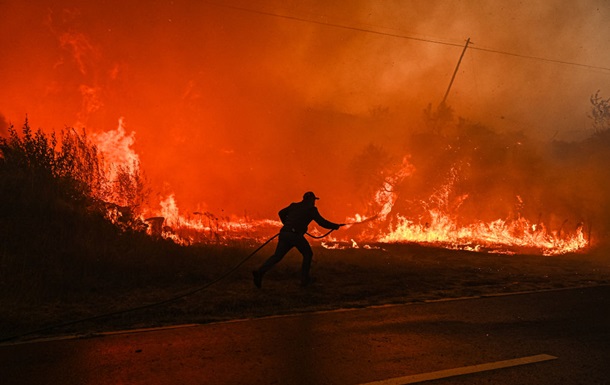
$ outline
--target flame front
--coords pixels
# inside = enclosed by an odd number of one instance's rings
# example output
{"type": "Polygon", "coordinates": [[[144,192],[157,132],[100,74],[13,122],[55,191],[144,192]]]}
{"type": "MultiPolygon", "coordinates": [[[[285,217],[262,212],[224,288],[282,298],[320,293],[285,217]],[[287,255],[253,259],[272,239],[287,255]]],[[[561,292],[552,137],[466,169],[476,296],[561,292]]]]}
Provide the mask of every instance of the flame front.
{"type": "MultiPolygon", "coordinates": [[[[338,232],[321,243],[325,248],[360,248],[359,243],[365,248],[372,248],[371,243],[413,243],[428,244],[448,248],[483,252],[512,254],[515,248],[552,255],[578,251],[588,246],[580,222],[573,231],[548,231],[542,223],[533,223],[520,215],[513,219],[497,219],[489,222],[475,221],[469,224],[459,225],[459,207],[469,198],[468,194],[455,194],[455,185],[460,176],[460,167],[452,167],[445,182],[427,200],[406,206],[419,213],[423,210],[426,214],[413,219],[413,214],[397,208],[397,203],[404,200],[398,187],[417,171],[406,155],[394,173],[387,175],[367,206],[372,212],[367,215],[356,214],[345,220],[349,229],[348,235],[338,232]]],[[[254,219],[232,215],[218,215],[206,210],[193,211],[186,214],[181,212],[174,193],[170,193],[164,198],[160,199],[158,208],[144,207],[141,219],[150,223],[149,231],[182,244],[209,243],[228,245],[243,241],[260,242],[279,230],[281,222],[271,219],[254,219]],[[158,230],[150,231],[155,225],[158,230]],[[150,218],[145,220],[144,213],[150,218]]],[[[109,162],[107,166],[111,180],[120,178],[119,169],[130,175],[139,173],[138,157],[132,148],[135,132],[126,134],[122,118],[117,129],[94,137],[109,162]]],[[[126,203],[120,189],[122,184],[110,183],[112,191],[107,195],[115,204],[126,203]]],[[[521,197],[516,196],[517,207],[525,205],[521,197]]],[[[112,207],[110,217],[116,216],[116,208],[112,207]]]]}
{"type": "MultiPolygon", "coordinates": [[[[583,224],[579,223],[572,232],[558,231],[547,231],[543,223],[533,223],[520,216],[514,220],[499,219],[489,222],[478,221],[474,223],[460,226],[455,215],[450,214],[449,196],[458,177],[458,168],[454,167],[451,171],[448,181],[422,205],[426,207],[434,206],[428,210],[425,223],[421,223],[409,218],[409,214],[394,213],[394,204],[399,198],[397,193],[390,192],[385,184],[375,195],[376,204],[381,207],[380,215],[376,217],[376,225],[371,225],[360,235],[380,243],[416,243],[431,244],[447,248],[477,251],[512,253],[508,248],[534,249],[545,255],[563,254],[580,250],[588,246],[583,231],[583,224]],[[382,222],[388,217],[392,218],[385,228],[382,222]]],[[[403,167],[397,174],[399,180],[408,175],[414,168],[403,160],[403,167]]],[[[467,199],[469,195],[465,194],[455,198],[454,211],[467,199]]],[[[523,205],[522,197],[516,196],[519,205],[523,205]]]]}
{"type": "Polygon", "coordinates": [[[541,225],[531,224],[528,220],[521,218],[516,221],[508,221],[500,219],[489,223],[478,223],[462,227],[457,226],[455,221],[445,214],[437,210],[430,210],[431,223],[417,224],[402,216],[397,216],[397,225],[388,233],[380,237],[378,241],[384,243],[406,242],[427,243],[453,248],[458,248],[477,251],[482,251],[483,249],[497,251],[505,247],[531,248],[540,250],[544,255],[562,254],[579,250],[585,248],[588,243],[585,239],[581,226],[578,226],[573,234],[561,236],[556,232],[549,232],[541,225]]]}

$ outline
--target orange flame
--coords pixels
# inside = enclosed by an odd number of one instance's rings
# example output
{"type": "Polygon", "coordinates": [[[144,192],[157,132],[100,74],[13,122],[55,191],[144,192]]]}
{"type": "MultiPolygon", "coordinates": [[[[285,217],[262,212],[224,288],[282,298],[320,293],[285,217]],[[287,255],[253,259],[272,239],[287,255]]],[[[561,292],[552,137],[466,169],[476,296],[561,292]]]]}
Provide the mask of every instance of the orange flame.
{"type": "MultiPolygon", "coordinates": [[[[435,206],[428,210],[429,221],[423,224],[417,223],[401,213],[395,213],[387,230],[377,230],[379,235],[373,237],[378,243],[405,243],[409,242],[431,244],[454,249],[478,251],[513,253],[502,249],[507,247],[530,248],[539,250],[545,255],[563,254],[580,250],[588,246],[588,242],[583,233],[583,227],[580,223],[572,234],[561,234],[556,231],[547,231],[543,224],[532,223],[522,217],[511,221],[499,219],[487,223],[481,222],[463,226],[458,226],[455,216],[450,215],[449,199],[454,185],[458,177],[458,168],[453,168],[446,184],[430,197],[429,203],[424,206],[435,206]]],[[[375,200],[382,208],[376,221],[381,221],[387,217],[393,212],[394,204],[397,200],[397,194],[393,192],[391,200],[386,198],[387,189],[385,184],[375,196],[375,200]]],[[[453,199],[453,213],[467,199],[469,195],[465,194],[453,199]]],[[[404,168],[399,173],[400,180],[408,175],[404,168]]],[[[518,202],[523,206],[523,200],[517,195],[518,202]]]]}
{"type": "MultiPolygon", "coordinates": [[[[455,214],[469,194],[464,194],[453,199],[451,207],[448,201],[459,173],[458,168],[452,168],[447,182],[433,194],[423,206],[428,208],[429,220],[425,223],[417,223],[406,215],[395,211],[395,205],[400,197],[397,187],[406,178],[412,175],[415,170],[408,157],[404,157],[398,171],[386,177],[381,187],[375,192],[370,206],[376,208],[377,214],[367,216],[357,214],[345,220],[352,225],[367,223],[356,237],[336,233],[320,244],[327,248],[359,248],[361,242],[392,243],[410,242],[436,245],[447,248],[482,252],[513,254],[508,248],[530,248],[538,250],[545,255],[554,255],[577,251],[589,246],[580,224],[573,234],[565,234],[547,230],[542,224],[532,223],[522,217],[512,221],[499,219],[486,223],[480,222],[459,226],[455,214]]],[[[148,218],[162,224],[161,236],[181,244],[206,243],[226,244],[241,240],[261,241],[279,230],[281,223],[276,220],[253,220],[248,218],[232,216],[217,216],[209,212],[196,211],[191,214],[181,214],[173,192],[159,202],[160,210],[146,209],[154,217],[148,218]]],[[[117,177],[116,170],[125,167],[131,172],[139,172],[139,157],[132,148],[135,141],[135,132],[126,133],[122,117],[117,129],[93,136],[95,141],[109,163],[110,178],[117,177]]],[[[524,205],[523,200],[517,195],[519,205],[524,205]]],[[[369,249],[374,247],[367,244],[361,247],[369,249]]]]}
{"type": "Polygon", "coordinates": [[[124,119],[122,116],[119,120],[117,129],[108,131],[101,133],[92,135],[93,140],[98,148],[104,155],[105,160],[108,164],[108,170],[110,179],[115,179],[117,175],[117,166],[126,167],[129,171],[134,172],[139,171],[139,166],[140,162],[138,154],[132,148],[135,142],[135,130],[128,134],[126,134],[124,119]]]}
{"type": "Polygon", "coordinates": [[[544,255],[562,254],[579,250],[585,248],[588,244],[584,236],[581,225],[576,229],[575,233],[566,237],[561,237],[555,232],[547,232],[544,226],[532,224],[523,217],[511,222],[499,219],[489,223],[478,223],[462,227],[458,227],[455,222],[447,215],[433,208],[430,212],[431,222],[424,225],[414,223],[401,215],[397,216],[398,222],[390,232],[380,237],[378,241],[384,243],[407,242],[428,243],[476,251],[480,251],[484,248],[496,250],[501,247],[526,247],[540,249],[544,255]]]}

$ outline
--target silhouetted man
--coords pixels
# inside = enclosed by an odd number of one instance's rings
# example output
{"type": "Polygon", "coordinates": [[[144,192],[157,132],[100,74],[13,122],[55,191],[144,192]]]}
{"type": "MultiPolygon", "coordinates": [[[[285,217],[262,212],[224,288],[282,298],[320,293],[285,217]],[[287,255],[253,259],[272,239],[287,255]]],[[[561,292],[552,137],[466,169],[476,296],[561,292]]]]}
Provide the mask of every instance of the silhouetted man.
{"type": "Polygon", "coordinates": [[[258,288],[262,288],[262,279],[265,273],[268,271],[276,264],[294,247],[301,253],[303,257],[301,273],[301,285],[306,286],[311,282],[311,278],[309,274],[313,253],[310,245],[304,236],[307,231],[309,223],[313,220],[319,225],[325,228],[334,230],[338,229],[345,224],[336,224],[323,218],[314,203],[318,199],[313,192],[305,192],[302,202],[292,203],[287,207],[279,211],[279,216],[283,226],[280,231],[279,236],[279,240],[274,254],[266,261],[262,265],[258,270],[253,271],[254,283],[258,288]]]}

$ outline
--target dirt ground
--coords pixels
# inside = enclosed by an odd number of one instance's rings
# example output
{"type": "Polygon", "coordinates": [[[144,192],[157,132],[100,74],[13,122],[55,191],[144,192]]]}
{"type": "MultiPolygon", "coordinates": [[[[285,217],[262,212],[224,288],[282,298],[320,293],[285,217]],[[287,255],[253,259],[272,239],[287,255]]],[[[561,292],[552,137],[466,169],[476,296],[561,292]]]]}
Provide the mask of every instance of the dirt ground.
{"type": "Polygon", "coordinates": [[[323,310],[364,307],[368,306],[527,291],[610,284],[610,254],[603,250],[586,253],[557,256],[488,254],[413,245],[386,244],[365,248],[337,250],[314,247],[314,262],[311,270],[316,282],[305,288],[299,286],[301,256],[293,250],[265,277],[262,290],[254,287],[251,273],[273,250],[271,244],[225,278],[203,290],[175,301],[154,305],[202,287],[228,271],[253,250],[246,250],[221,257],[202,255],[201,262],[207,274],[185,272],[181,277],[171,277],[155,285],[96,288],[88,291],[73,293],[65,298],[46,302],[26,300],[14,294],[0,298],[4,315],[0,320],[0,339],[16,336],[26,339],[42,335],[87,334],[105,331],[191,323],[201,323],[323,310]],[[82,322],[72,322],[109,313],[116,314],[82,322]],[[139,310],[122,312],[144,306],[153,305],[139,310]],[[71,323],[67,326],[46,328],[65,323],[71,323]]]}

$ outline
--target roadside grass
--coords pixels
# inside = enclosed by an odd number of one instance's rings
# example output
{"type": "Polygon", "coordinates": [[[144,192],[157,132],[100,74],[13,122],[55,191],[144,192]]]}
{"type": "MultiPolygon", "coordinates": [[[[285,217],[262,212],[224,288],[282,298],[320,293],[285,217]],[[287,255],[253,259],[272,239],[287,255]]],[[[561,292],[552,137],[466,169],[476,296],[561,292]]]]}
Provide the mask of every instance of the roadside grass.
{"type": "MultiPolygon", "coordinates": [[[[486,254],[413,245],[377,245],[381,249],[356,249],[330,250],[316,246],[312,271],[317,281],[305,289],[299,286],[300,255],[294,249],[266,275],[261,291],[253,286],[251,272],[273,252],[273,243],[253,257],[237,271],[203,291],[170,303],[45,331],[44,335],[85,334],[105,331],[193,323],[203,323],[304,312],[362,307],[515,292],[610,284],[610,258],[605,250],[595,250],[588,254],[574,254],[558,256],[486,254]]],[[[86,258],[69,254],[37,264],[29,263],[40,258],[36,256],[14,258],[6,252],[0,252],[0,305],[3,311],[0,321],[0,339],[49,326],[155,303],[176,297],[206,284],[230,270],[256,248],[208,247],[183,247],[164,241],[152,242],[148,239],[139,244],[140,248],[126,247],[118,254],[86,258]]]]}

